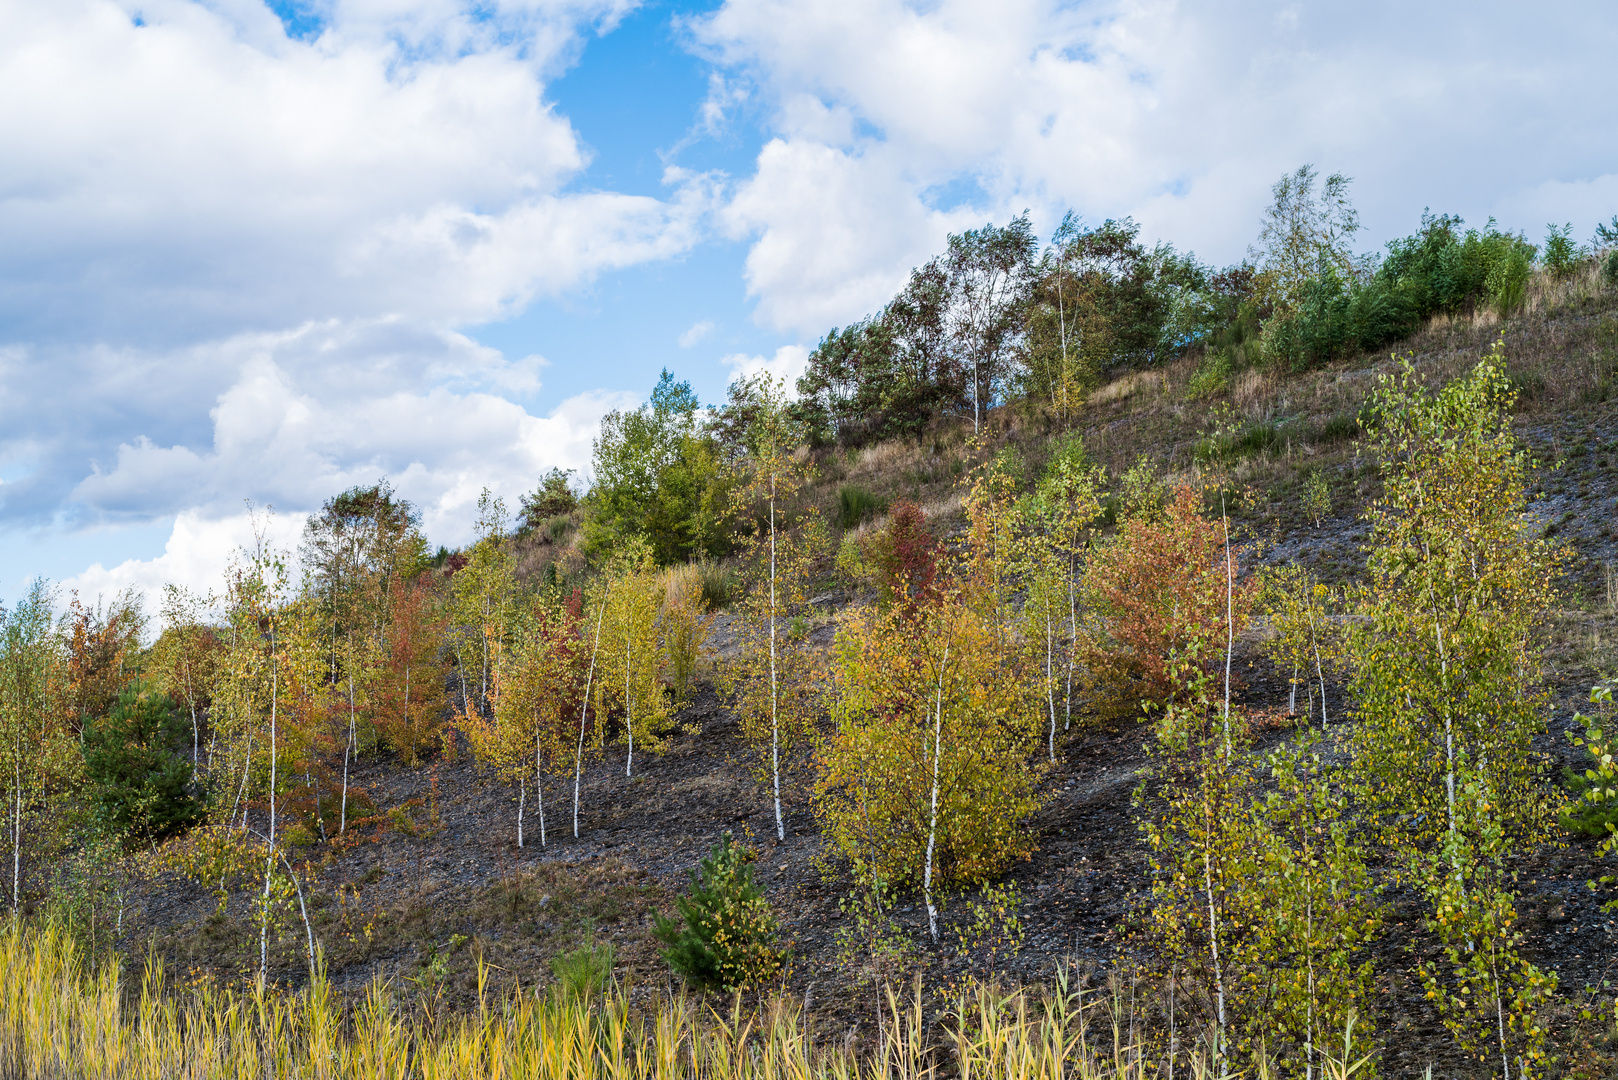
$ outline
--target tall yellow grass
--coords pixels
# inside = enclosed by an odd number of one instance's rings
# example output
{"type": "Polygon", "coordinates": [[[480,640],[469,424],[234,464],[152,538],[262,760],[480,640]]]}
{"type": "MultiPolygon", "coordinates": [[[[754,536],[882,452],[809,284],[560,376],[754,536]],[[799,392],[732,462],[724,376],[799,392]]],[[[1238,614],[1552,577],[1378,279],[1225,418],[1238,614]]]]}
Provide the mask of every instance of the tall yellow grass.
{"type": "MultiPolygon", "coordinates": [[[[806,1015],[779,996],[757,1010],[744,1010],[740,997],[720,1012],[684,995],[662,996],[637,1009],[617,987],[592,1003],[521,991],[491,1003],[480,985],[478,1012],[435,1019],[402,1006],[381,979],[372,982],[362,1002],[345,1010],[321,976],[297,994],[256,987],[241,992],[212,987],[169,992],[159,963],[148,962],[136,992],[112,958],[92,970],[76,940],[53,925],[26,927],[16,922],[0,932],[0,1077],[33,1080],[453,1080],[914,1080],[946,1074],[965,1080],[1133,1080],[1172,1075],[1207,1080],[1214,1071],[1201,1043],[1188,1052],[1183,1034],[1174,1073],[1159,1052],[1149,1059],[1134,1041],[1120,995],[1071,993],[1066,983],[1039,995],[976,984],[938,1024],[929,1022],[919,986],[909,995],[888,991],[874,1048],[861,1055],[848,1040],[817,1041],[806,1015]]],[[[1323,1080],[1349,1078],[1357,1069],[1326,1063],[1323,1080]]]]}

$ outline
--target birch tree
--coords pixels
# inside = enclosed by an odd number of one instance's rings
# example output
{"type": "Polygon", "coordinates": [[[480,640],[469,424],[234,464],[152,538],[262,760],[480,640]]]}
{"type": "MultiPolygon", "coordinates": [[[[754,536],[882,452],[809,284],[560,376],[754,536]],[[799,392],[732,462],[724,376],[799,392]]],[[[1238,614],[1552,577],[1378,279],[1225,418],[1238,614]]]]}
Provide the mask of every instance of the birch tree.
{"type": "Polygon", "coordinates": [[[511,646],[499,652],[491,680],[492,718],[468,728],[477,757],[500,776],[518,782],[517,847],[525,846],[524,821],[528,790],[533,787],[542,848],[547,842],[543,781],[568,760],[578,722],[588,649],[580,594],[564,606],[539,597],[518,615],[511,646]]]}
{"type": "MultiPolygon", "coordinates": [[[[1384,495],[1370,510],[1369,584],[1350,643],[1353,692],[1361,718],[1353,742],[1360,793],[1402,873],[1428,893],[1435,928],[1460,958],[1491,957],[1485,978],[1495,1003],[1496,1050],[1504,1073],[1537,1070],[1544,1034],[1528,1021],[1513,1025],[1507,1015],[1529,1015],[1548,978],[1516,954],[1507,870],[1512,857],[1543,835],[1550,816],[1531,739],[1544,729],[1547,709],[1539,626],[1549,613],[1560,561],[1527,514],[1525,483],[1530,464],[1509,426],[1514,395],[1499,344],[1470,373],[1434,392],[1409,368],[1383,379],[1375,394],[1371,444],[1381,460],[1384,495]]],[[[1477,998],[1468,982],[1434,978],[1431,987],[1462,1045],[1475,1045],[1477,998]]]]}
{"type": "Polygon", "coordinates": [[[1041,651],[1048,722],[1047,753],[1054,764],[1059,715],[1062,732],[1071,728],[1078,634],[1078,597],[1082,555],[1091,529],[1100,516],[1099,471],[1085,462],[1082,441],[1075,438],[1061,443],[1032,494],[1021,505],[1023,536],[1023,563],[1028,594],[1023,611],[1025,636],[1041,651]],[[1057,702],[1058,691],[1063,701],[1059,710],[1057,702]]]}
{"type": "Polygon", "coordinates": [[[615,565],[607,591],[595,694],[598,717],[620,714],[626,745],[625,776],[632,776],[636,747],[658,753],[663,747],[662,734],[669,718],[668,700],[662,684],[663,652],[659,647],[658,620],[662,588],[648,551],[643,547],[626,552],[615,565]]]}
{"type": "Polygon", "coordinates": [[[741,509],[755,509],[758,526],[748,539],[743,561],[750,567],[748,595],[737,611],[743,647],[741,658],[726,671],[726,686],[734,696],[745,737],[761,751],[772,790],[777,840],[786,838],[781,789],[781,757],[811,728],[815,707],[815,657],[808,640],[812,578],[815,561],[826,549],[826,534],[816,508],[800,509],[797,498],[811,476],[807,466],[795,457],[804,433],[789,418],[784,385],[767,377],[756,384],[758,410],[747,440],[750,453],[749,481],[740,491],[741,509]]]}
{"type": "Polygon", "coordinates": [[[478,502],[477,539],[470,552],[468,562],[452,577],[452,641],[459,672],[459,710],[463,716],[488,715],[488,694],[493,651],[504,643],[509,628],[514,587],[514,568],[503,546],[507,538],[508,516],[504,501],[485,488],[478,502]]]}
{"type": "Polygon", "coordinates": [[[896,885],[918,887],[929,910],[929,933],[937,936],[937,889],[989,880],[1030,847],[1022,820],[1038,806],[1031,755],[1039,743],[1041,704],[997,612],[953,583],[922,604],[860,609],[846,614],[835,642],[830,699],[835,727],[820,752],[822,770],[815,787],[815,802],[828,837],[858,870],[896,885]]]}
{"type": "Polygon", "coordinates": [[[990,224],[949,237],[945,264],[949,277],[951,296],[949,326],[954,345],[968,374],[974,433],[979,433],[985,411],[993,404],[1022,327],[1022,315],[1034,274],[1034,262],[1039,246],[1026,213],[1000,228],[990,224]]]}
{"type": "Polygon", "coordinates": [[[187,713],[192,731],[192,766],[202,771],[200,729],[208,711],[222,647],[215,633],[206,623],[207,612],[213,605],[212,593],[196,594],[188,588],[166,584],[160,613],[166,628],[152,648],[151,669],[159,687],[187,713]]]}
{"type": "Polygon", "coordinates": [[[22,861],[27,817],[42,796],[53,765],[61,766],[64,746],[72,746],[70,734],[62,728],[52,700],[61,692],[62,660],[53,631],[54,592],[43,579],[33,579],[22,599],[9,612],[0,608],[0,752],[4,753],[3,768],[5,808],[11,851],[10,899],[13,915],[19,910],[22,888],[22,861]]]}

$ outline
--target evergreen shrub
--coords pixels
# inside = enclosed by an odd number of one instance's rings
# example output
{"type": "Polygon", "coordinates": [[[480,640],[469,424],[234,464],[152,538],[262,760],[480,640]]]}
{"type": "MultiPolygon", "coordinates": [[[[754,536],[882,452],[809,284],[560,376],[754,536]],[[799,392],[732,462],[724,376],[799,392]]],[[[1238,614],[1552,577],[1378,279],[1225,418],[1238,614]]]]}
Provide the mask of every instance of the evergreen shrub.
{"type": "Polygon", "coordinates": [[[661,954],[670,968],[696,986],[728,992],[758,984],[774,975],[784,963],[787,950],[775,943],[779,925],[750,869],[751,852],[734,844],[728,832],[692,872],[690,892],[676,901],[679,918],[657,914],[653,933],[665,946],[661,954]]]}

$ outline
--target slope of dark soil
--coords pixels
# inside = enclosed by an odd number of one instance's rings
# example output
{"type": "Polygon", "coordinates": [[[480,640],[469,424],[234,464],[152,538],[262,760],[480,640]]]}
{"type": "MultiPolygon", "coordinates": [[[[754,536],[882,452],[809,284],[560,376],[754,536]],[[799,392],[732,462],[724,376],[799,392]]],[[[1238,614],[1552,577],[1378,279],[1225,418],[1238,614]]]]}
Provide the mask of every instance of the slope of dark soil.
{"type": "MultiPolygon", "coordinates": [[[[483,780],[465,755],[412,770],[382,758],[363,761],[356,777],[380,812],[339,841],[310,849],[316,876],[307,884],[312,926],[337,985],[355,995],[380,976],[435,1010],[472,1003],[480,957],[499,985],[545,983],[549,958],[594,936],[615,946],[621,975],[642,991],[670,984],[650,931],[653,910],[670,911],[692,868],[726,830],[757,851],[756,871],[794,949],[786,990],[809,998],[827,1023],[854,1028],[868,1011],[870,957],[839,955],[850,881],[823,843],[806,794],[811,762],[798,753],[785,791],[788,837],[778,844],[757,754],[744,745],[727,705],[705,684],[661,754],[638,752],[629,777],[618,745],[584,769],[578,838],[572,831],[572,777],[555,777],[545,789],[545,846],[530,792],[526,847],[515,847],[516,790],[483,780]]],[[[1430,326],[1402,351],[1435,380],[1462,372],[1501,335],[1524,395],[1516,428],[1541,465],[1531,495],[1536,527],[1563,542],[1570,562],[1561,608],[1547,632],[1554,708],[1539,746],[1550,779],[1578,756],[1565,735],[1592,682],[1618,667],[1618,619],[1610,590],[1618,543],[1618,323],[1608,306],[1579,302],[1497,326],[1483,320],[1430,326]]],[[[1379,489],[1373,464],[1343,431],[1390,360],[1364,360],[1289,380],[1244,376],[1219,403],[1185,399],[1187,369],[1124,378],[1096,395],[1076,424],[1092,457],[1117,475],[1145,453],[1170,472],[1194,469],[1216,404],[1246,423],[1275,424],[1280,440],[1261,452],[1221,463],[1250,494],[1236,509],[1245,538],[1265,540],[1263,559],[1303,563],[1330,581],[1352,581],[1363,571],[1364,507],[1379,489]],[[1333,510],[1317,525],[1298,506],[1303,478],[1316,469],[1327,475],[1333,510]]],[[[924,968],[930,985],[947,986],[967,972],[1041,981],[1066,962],[1098,977],[1121,962],[1132,918],[1148,899],[1144,854],[1131,798],[1145,762],[1142,727],[1108,729],[1079,724],[1060,743],[1060,760],[1042,780],[1043,805],[1029,823],[1037,848],[1009,873],[1021,896],[1022,946],[1015,953],[957,946],[970,897],[949,903],[943,944],[927,944],[925,912],[915,896],[902,897],[893,913],[910,946],[884,970],[897,977],[924,968]]],[[[1599,1075],[1611,1062],[1574,1049],[1594,1039],[1602,1024],[1576,1020],[1583,992],[1613,979],[1615,918],[1585,883],[1611,869],[1593,860],[1593,842],[1565,836],[1519,863],[1519,910],[1526,954],[1562,977],[1552,1024],[1570,1074],[1599,1075]]],[[[131,955],[151,944],[177,974],[239,981],[257,969],[259,944],[250,888],[238,889],[222,912],[210,890],[161,873],[133,886],[121,939],[131,955]]],[[[1412,972],[1421,957],[1435,955],[1419,897],[1390,888],[1388,932],[1376,949],[1386,1075],[1417,1075],[1432,1061],[1441,1075],[1464,1075],[1471,1066],[1453,1048],[1412,972]]],[[[822,453],[819,495],[830,507],[841,483],[863,484],[885,499],[916,498],[948,524],[960,520],[951,494],[970,452],[962,432],[943,430],[918,442],[822,453]]],[[[1286,679],[1259,656],[1257,633],[1240,645],[1238,700],[1273,712],[1286,698],[1286,679]]],[[[302,981],[304,934],[294,910],[275,935],[271,963],[280,982],[302,981]]],[[[1016,445],[1036,468],[1057,426],[1006,416],[991,443],[1016,445]]],[[[735,645],[728,617],[719,617],[709,644],[719,664],[735,645]]],[[[843,593],[831,591],[816,640],[829,641],[843,593]]],[[[1354,720],[1336,710],[1345,688],[1330,686],[1335,732],[1354,720]]],[[[1275,729],[1262,736],[1270,744],[1290,736],[1275,729]]],[[[1597,1004],[1611,1017],[1612,989],[1597,1004]]]]}

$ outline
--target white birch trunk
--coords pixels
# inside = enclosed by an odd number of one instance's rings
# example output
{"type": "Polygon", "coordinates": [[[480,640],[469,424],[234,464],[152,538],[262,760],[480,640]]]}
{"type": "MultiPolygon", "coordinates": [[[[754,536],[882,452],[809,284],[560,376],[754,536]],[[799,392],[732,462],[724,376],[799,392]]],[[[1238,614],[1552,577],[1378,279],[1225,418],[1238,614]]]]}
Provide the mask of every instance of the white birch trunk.
{"type": "Polygon", "coordinates": [[[1046,674],[1049,721],[1048,749],[1050,760],[1053,765],[1058,761],[1055,750],[1056,714],[1054,699],[1054,690],[1055,686],[1053,664],[1054,657],[1053,622],[1047,609],[1045,621],[1047,641],[1046,674]]]}
{"type": "Polygon", "coordinates": [[[933,875],[939,795],[942,719],[942,701],[949,649],[947,641],[940,667],[939,683],[935,711],[935,732],[932,771],[929,830],[924,871],[924,895],[928,914],[929,930],[932,940],[936,943],[938,939],[937,914],[931,887],[933,875]]]}
{"type": "Polygon", "coordinates": [[[575,759],[575,783],[573,795],[573,833],[576,840],[579,835],[580,792],[582,773],[582,759],[590,694],[593,683],[593,675],[599,649],[600,635],[605,612],[606,600],[605,595],[601,604],[590,666],[587,675],[587,682],[581,712],[579,735],[575,759]]]}
{"type": "Polygon", "coordinates": [[[634,749],[634,733],[632,713],[632,704],[633,692],[631,672],[631,637],[628,610],[626,604],[625,621],[626,667],[625,682],[626,728],[628,738],[625,777],[632,776],[632,765],[634,749]]]}
{"type": "Polygon", "coordinates": [[[778,694],[777,651],[777,564],[775,510],[775,476],[772,470],[770,500],[770,585],[769,652],[772,731],[771,755],[774,796],[774,807],[778,840],[784,840],[785,835],[781,804],[780,784],[778,694]]]}
{"type": "Polygon", "coordinates": [[[1222,497],[1222,520],[1224,531],[1224,543],[1227,565],[1227,655],[1225,669],[1224,692],[1223,725],[1226,755],[1230,754],[1232,748],[1230,724],[1230,695],[1234,632],[1233,615],[1233,566],[1230,549],[1228,525],[1228,517],[1225,517],[1222,497]]]}

